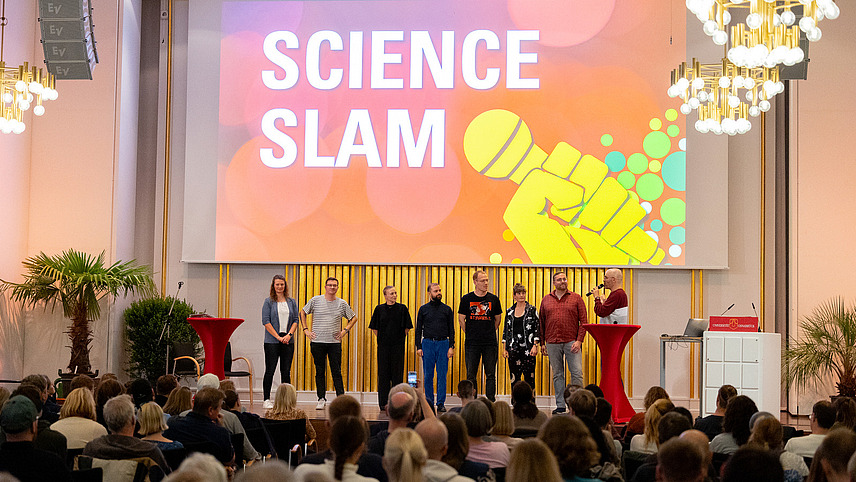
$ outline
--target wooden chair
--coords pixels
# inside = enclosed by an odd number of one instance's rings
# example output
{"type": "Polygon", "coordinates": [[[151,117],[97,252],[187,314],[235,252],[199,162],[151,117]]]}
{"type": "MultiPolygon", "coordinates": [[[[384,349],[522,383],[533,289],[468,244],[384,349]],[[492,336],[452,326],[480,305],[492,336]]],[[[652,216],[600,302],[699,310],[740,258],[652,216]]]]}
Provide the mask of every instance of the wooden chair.
{"type": "Polygon", "coordinates": [[[254,402],[253,386],[254,373],[251,361],[245,357],[238,357],[232,358],[231,344],[229,341],[226,346],[224,357],[224,374],[226,378],[237,377],[249,377],[249,396],[251,407],[254,402]],[[247,371],[232,371],[232,363],[238,360],[243,360],[247,366],[247,371]]]}
{"type": "Polygon", "coordinates": [[[277,457],[281,460],[285,460],[285,454],[288,454],[287,459],[290,466],[295,466],[306,451],[306,419],[284,420],[271,420],[262,418],[262,421],[272,440],[277,457]]]}

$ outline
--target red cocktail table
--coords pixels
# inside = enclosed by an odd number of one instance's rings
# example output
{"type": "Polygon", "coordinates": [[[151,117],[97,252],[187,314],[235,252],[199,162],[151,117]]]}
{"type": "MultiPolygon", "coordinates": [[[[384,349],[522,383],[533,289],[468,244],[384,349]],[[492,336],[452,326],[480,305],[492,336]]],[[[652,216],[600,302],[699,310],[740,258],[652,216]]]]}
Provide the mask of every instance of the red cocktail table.
{"type": "Polygon", "coordinates": [[[213,373],[221,380],[225,378],[224,371],[224,359],[226,346],[232,334],[238,326],[244,322],[244,319],[228,318],[188,318],[188,321],[198,333],[204,348],[206,362],[204,365],[204,374],[213,373]]]}
{"type": "Polygon", "coordinates": [[[595,340],[601,352],[601,376],[599,385],[603,392],[605,399],[613,405],[613,421],[620,423],[628,421],[636,412],[632,407],[625,393],[620,371],[620,364],[621,356],[627,344],[632,337],[642,326],[639,325],[599,324],[585,324],[585,329],[595,340]]]}

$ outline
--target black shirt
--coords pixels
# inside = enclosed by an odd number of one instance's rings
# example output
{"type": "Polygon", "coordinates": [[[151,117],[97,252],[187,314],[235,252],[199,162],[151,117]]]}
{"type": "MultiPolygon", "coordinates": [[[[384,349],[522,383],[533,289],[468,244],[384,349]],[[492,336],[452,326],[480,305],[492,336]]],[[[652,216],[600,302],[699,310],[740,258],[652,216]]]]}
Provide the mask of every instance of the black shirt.
{"type": "Polygon", "coordinates": [[[466,345],[497,345],[495,316],[503,313],[500,301],[496,295],[487,292],[485,296],[477,296],[473,291],[461,297],[458,313],[466,316],[466,345]]]}
{"type": "Polygon", "coordinates": [[[452,309],[441,301],[433,300],[421,306],[417,314],[417,318],[415,338],[416,349],[422,349],[422,338],[439,339],[448,338],[450,348],[454,348],[455,343],[454,318],[452,309]]]}
{"type": "Polygon", "coordinates": [[[185,417],[171,417],[168,422],[169,427],[163,434],[166,438],[184,443],[211,442],[218,448],[217,453],[212,453],[220,462],[229,463],[233,458],[234,453],[232,448],[230,432],[225,428],[220,426],[210,419],[204,416],[191,411],[185,417]]]}
{"type": "Polygon", "coordinates": [[[368,329],[377,330],[377,337],[378,343],[393,344],[402,344],[406,339],[406,334],[405,330],[413,328],[411,317],[408,308],[399,302],[391,305],[384,303],[375,307],[368,329]]]}
{"type": "Polygon", "coordinates": [[[71,474],[64,461],[53,453],[35,448],[32,442],[4,442],[0,448],[0,472],[7,471],[22,481],[72,481],[71,474]]]}
{"type": "Polygon", "coordinates": [[[722,433],[722,427],[721,425],[724,417],[717,415],[710,415],[705,417],[696,419],[695,423],[693,428],[704,432],[711,441],[718,434],[722,433]]]}

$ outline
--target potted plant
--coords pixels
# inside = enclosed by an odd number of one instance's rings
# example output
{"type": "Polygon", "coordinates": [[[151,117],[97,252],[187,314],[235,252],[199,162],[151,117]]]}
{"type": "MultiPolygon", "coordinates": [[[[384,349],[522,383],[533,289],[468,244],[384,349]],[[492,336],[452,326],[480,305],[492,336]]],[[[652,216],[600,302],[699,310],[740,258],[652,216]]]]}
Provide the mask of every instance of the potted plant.
{"type": "Polygon", "coordinates": [[[155,297],[140,300],[133,303],[125,310],[123,316],[126,326],[127,348],[129,356],[129,366],[128,373],[133,379],[146,378],[153,383],[167,369],[166,354],[167,346],[171,347],[173,342],[187,342],[198,345],[199,337],[195,330],[186,320],[193,312],[192,306],[182,300],[176,300],[171,315],[166,317],[175,298],[169,297],[165,298],[155,297]],[[165,331],[163,326],[167,321],[170,325],[170,329],[165,331]],[[163,340],[159,341],[163,333],[163,340]]]}
{"type": "Polygon", "coordinates": [[[71,343],[71,355],[68,367],[70,375],[92,374],[89,356],[92,337],[90,322],[100,317],[100,302],[103,298],[136,293],[147,295],[155,292],[149,266],[137,265],[135,261],[124,262],[118,261],[109,266],[105,265],[104,252],[97,256],[71,249],[52,257],[43,253],[27,258],[23,263],[24,270],[22,283],[13,283],[0,280],[0,291],[12,290],[11,300],[23,302],[25,306],[35,307],[42,302],[53,311],[58,303],[62,306],[64,316],[72,321],[67,333],[71,343]]]}
{"type": "Polygon", "coordinates": [[[792,339],[789,346],[783,353],[783,372],[786,388],[793,386],[804,387],[811,385],[816,388],[819,384],[830,377],[834,377],[839,396],[856,396],[856,308],[846,305],[842,298],[838,297],[822,303],[809,315],[800,320],[800,339],[792,339]]]}

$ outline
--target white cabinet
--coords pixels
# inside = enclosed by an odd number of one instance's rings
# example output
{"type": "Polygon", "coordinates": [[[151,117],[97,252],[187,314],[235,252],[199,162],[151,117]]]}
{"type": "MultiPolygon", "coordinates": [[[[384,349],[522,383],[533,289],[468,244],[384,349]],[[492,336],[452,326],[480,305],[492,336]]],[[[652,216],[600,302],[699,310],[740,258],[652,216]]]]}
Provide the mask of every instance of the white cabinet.
{"type": "Polygon", "coordinates": [[[777,333],[739,333],[706,331],[704,335],[703,372],[703,393],[701,397],[701,415],[705,416],[713,413],[716,408],[716,398],[719,388],[725,384],[733,385],[738,393],[752,398],[759,410],[778,414],[781,408],[780,397],[781,393],[781,335],[777,333]]]}

